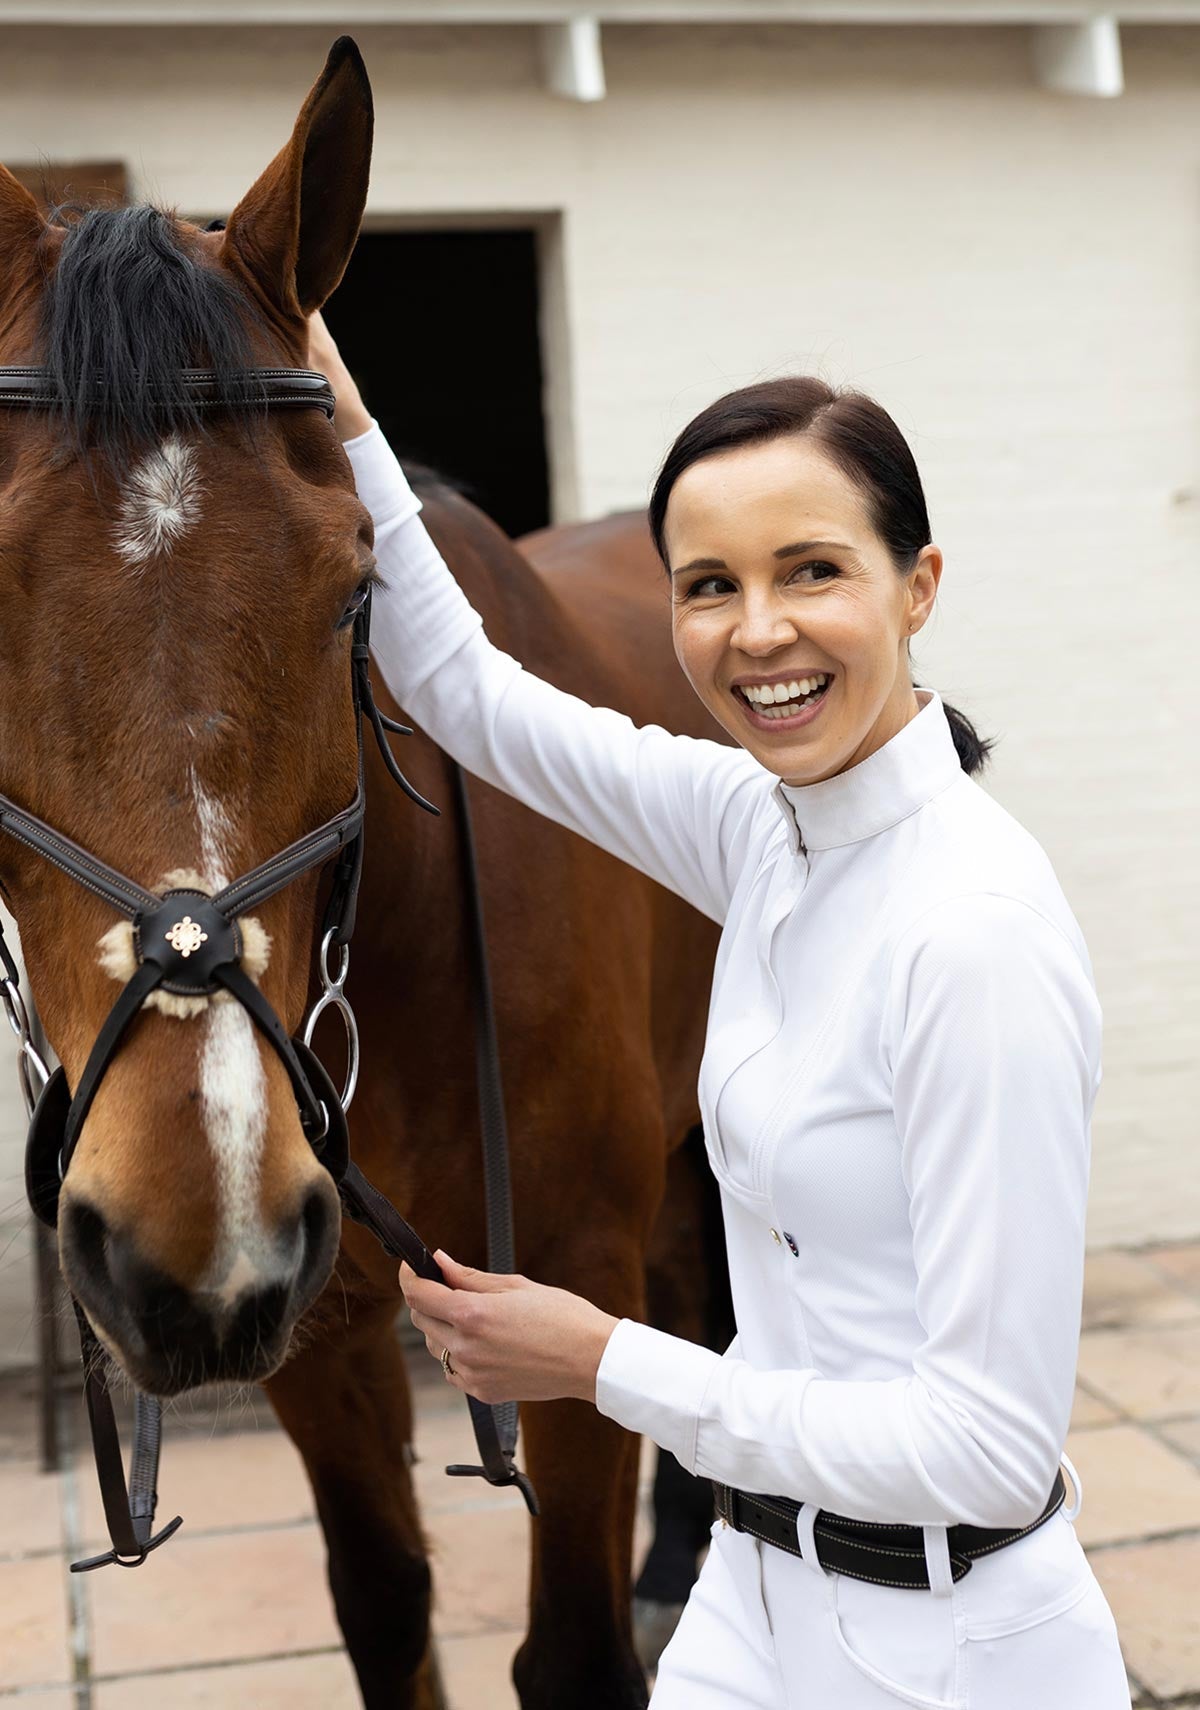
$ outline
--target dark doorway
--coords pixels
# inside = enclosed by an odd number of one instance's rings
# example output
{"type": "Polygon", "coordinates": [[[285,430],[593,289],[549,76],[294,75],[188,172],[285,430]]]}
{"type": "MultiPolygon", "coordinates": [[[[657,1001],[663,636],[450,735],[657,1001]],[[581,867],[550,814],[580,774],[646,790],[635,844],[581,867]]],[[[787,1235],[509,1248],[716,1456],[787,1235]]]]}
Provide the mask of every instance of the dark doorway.
{"type": "Polygon", "coordinates": [[[412,458],[452,478],[495,521],[512,536],[546,525],[550,519],[538,322],[537,238],[534,230],[474,230],[362,233],[344,279],[324,310],[327,322],[372,411],[401,460],[412,458]]]}

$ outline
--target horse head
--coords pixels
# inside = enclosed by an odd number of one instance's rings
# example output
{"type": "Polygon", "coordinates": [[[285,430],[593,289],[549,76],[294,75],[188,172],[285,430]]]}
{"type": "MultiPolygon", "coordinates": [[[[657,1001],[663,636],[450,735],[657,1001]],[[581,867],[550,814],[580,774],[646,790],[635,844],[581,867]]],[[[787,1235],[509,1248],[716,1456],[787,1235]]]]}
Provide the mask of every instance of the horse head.
{"type": "MultiPolygon", "coordinates": [[[[175,888],[212,894],[346,807],[356,792],[358,753],[351,685],[352,622],[372,579],[371,525],[331,422],[318,409],[261,410],[244,381],[248,369],[305,367],[308,317],[335,289],[354,246],[366,198],[372,126],[371,91],[356,47],[342,39],[304,102],[289,141],[216,232],[149,205],[41,210],[33,197],[0,166],[0,364],[43,368],[55,385],[53,409],[0,410],[0,791],[157,897],[175,888]],[[214,370],[216,410],[180,393],[181,371],[214,370]]],[[[97,1089],[64,1178],[57,1212],[61,1269],[97,1334],[140,1389],[167,1395],[202,1381],[263,1378],[284,1358],[295,1321],[328,1281],[340,1240],[338,1191],[305,1136],[290,1075],[243,1005],[222,989],[199,997],[157,988],[134,1016],[97,1089]]],[[[19,839],[0,837],[0,886],[14,913],[45,1028],[73,1089],[139,952],[130,922],[19,839]]],[[[292,1033],[302,1017],[310,979],[320,879],[312,869],[241,918],[241,967],[292,1033]]]]}

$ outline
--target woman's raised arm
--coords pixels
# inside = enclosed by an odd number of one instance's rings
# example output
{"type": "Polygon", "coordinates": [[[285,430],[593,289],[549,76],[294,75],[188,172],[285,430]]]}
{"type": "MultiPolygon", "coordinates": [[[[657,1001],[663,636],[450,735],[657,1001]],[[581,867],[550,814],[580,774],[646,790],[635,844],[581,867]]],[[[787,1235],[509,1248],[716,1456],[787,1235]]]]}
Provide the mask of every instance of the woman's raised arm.
{"type": "Polygon", "coordinates": [[[769,788],[770,776],[745,749],[675,734],[657,725],[638,726],[615,709],[595,707],[524,670],[517,660],[488,641],[480,615],[469,602],[419,518],[420,505],[386,439],[364,406],[319,316],[313,316],[310,363],[329,375],[338,396],[337,424],[363,500],[374,518],[376,558],[385,585],[373,599],[372,644],[376,665],[399,703],[439,745],[471,772],[635,866],[719,922],[724,919],[738,866],[748,847],[743,828],[769,788]]]}

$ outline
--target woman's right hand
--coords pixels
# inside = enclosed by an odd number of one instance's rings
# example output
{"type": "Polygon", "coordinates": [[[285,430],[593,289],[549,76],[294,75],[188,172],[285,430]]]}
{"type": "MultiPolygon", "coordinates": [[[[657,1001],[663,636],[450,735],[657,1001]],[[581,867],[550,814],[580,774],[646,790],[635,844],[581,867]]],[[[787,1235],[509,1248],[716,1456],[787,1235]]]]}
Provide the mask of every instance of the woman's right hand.
{"type": "Polygon", "coordinates": [[[362,399],[356,384],[344,363],[320,311],[314,311],[308,320],[309,336],[308,367],[327,376],[336,396],[335,427],[342,442],[357,437],[371,428],[371,416],[362,399]]]}

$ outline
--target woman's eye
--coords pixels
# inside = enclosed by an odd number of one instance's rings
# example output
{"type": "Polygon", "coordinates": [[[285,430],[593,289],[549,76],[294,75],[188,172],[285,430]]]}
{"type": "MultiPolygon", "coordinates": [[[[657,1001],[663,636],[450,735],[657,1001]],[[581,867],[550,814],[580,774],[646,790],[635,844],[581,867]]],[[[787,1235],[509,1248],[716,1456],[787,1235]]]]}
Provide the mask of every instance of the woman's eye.
{"type": "MultiPolygon", "coordinates": [[[[699,579],[688,587],[684,597],[689,598],[696,596],[710,596],[730,586],[728,578],[718,575],[713,575],[699,579]]],[[[840,575],[839,567],[827,561],[808,561],[793,568],[792,576],[811,571],[813,581],[824,581],[840,575]]]]}
{"type": "Polygon", "coordinates": [[[366,603],[372,587],[372,578],[368,577],[363,580],[355,590],[342,615],[337,625],[339,629],[347,627],[353,622],[366,603]]]}

